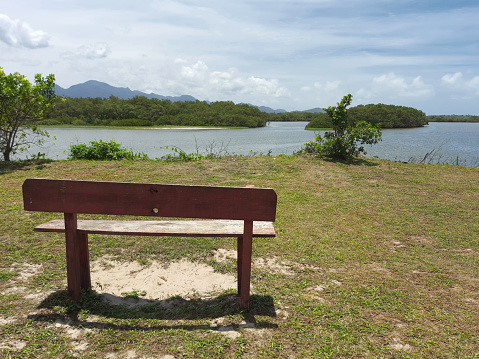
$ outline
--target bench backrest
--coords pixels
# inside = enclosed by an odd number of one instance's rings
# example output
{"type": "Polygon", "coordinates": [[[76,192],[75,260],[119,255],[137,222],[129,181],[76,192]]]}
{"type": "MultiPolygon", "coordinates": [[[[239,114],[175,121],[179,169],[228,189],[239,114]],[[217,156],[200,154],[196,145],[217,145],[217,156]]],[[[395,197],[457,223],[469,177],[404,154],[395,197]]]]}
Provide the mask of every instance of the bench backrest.
{"type": "Polygon", "coordinates": [[[215,219],[229,219],[259,221],[275,221],[277,196],[273,189],[234,187],[199,186],[108,182],[43,179],[26,179],[23,186],[24,209],[30,211],[56,212],[71,213],[125,215],[215,219]]]}

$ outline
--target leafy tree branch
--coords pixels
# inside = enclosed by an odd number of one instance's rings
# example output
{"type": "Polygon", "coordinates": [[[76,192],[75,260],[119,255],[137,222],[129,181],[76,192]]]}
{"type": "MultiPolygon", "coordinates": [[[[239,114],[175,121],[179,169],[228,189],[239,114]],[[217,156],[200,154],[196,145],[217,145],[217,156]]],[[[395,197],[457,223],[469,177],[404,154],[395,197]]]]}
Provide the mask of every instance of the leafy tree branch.
{"type": "Polygon", "coordinates": [[[37,122],[44,118],[45,114],[51,109],[56,99],[54,87],[55,77],[51,74],[44,78],[39,74],[35,75],[35,83],[31,84],[23,75],[16,73],[7,75],[0,67],[0,151],[3,155],[4,161],[10,161],[12,155],[19,151],[27,150],[33,144],[41,144],[43,136],[48,136],[48,133],[38,128],[37,122]]]}

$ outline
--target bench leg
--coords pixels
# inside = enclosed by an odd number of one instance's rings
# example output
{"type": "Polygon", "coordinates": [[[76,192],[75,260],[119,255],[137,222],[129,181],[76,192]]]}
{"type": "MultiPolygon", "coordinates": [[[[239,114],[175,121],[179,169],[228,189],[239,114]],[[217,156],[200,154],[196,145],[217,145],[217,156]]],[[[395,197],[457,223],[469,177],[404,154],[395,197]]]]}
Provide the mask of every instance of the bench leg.
{"type": "Polygon", "coordinates": [[[238,283],[238,293],[240,297],[240,306],[245,309],[248,305],[250,297],[250,284],[251,268],[252,246],[252,241],[253,221],[244,221],[244,229],[243,236],[238,238],[238,252],[237,261],[238,283]]]}
{"type": "Polygon", "coordinates": [[[241,291],[242,276],[242,274],[243,244],[243,237],[241,236],[237,238],[237,291],[240,296],[241,291]]]}
{"type": "Polygon", "coordinates": [[[84,233],[77,233],[77,240],[79,255],[80,273],[80,277],[81,289],[87,290],[91,289],[90,263],[89,260],[88,238],[88,234],[84,233]]]}
{"type": "Polygon", "coordinates": [[[81,294],[81,289],[89,289],[91,285],[89,262],[88,242],[88,238],[87,234],[82,234],[77,232],[77,219],[76,214],[68,213],[64,213],[65,225],[66,251],[67,278],[68,294],[73,301],[79,301],[81,294]]]}

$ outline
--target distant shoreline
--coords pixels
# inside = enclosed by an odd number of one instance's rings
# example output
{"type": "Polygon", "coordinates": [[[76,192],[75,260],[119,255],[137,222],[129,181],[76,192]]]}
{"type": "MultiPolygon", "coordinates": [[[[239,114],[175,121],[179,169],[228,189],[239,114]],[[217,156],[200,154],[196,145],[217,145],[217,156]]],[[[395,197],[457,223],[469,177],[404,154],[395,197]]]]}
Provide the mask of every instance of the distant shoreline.
{"type": "Polygon", "coordinates": [[[238,129],[246,129],[249,127],[233,127],[195,126],[133,126],[83,126],[63,125],[59,126],[49,125],[39,125],[39,127],[44,128],[54,128],[63,129],[61,128],[70,129],[74,128],[85,129],[112,129],[119,130],[117,129],[136,130],[215,130],[238,129]]]}

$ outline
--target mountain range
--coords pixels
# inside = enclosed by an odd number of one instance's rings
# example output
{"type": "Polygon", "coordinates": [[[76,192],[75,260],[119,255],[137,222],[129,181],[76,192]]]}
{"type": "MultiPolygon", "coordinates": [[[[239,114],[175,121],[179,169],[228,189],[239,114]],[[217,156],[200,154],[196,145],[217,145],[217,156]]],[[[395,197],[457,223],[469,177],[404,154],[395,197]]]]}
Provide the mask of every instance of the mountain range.
{"type": "Polygon", "coordinates": [[[55,85],[55,89],[56,95],[60,96],[76,98],[76,97],[85,98],[89,97],[92,98],[108,98],[112,95],[121,99],[129,99],[138,96],[143,96],[149,98],[156,98],[162,100],[169,100],[173,102],[180,101],[196,101],[196,98],[188,95],[174,96],[163,96],[152,93],[150,94],[135,90],[123,87],[115,87],[103,82],[92,80],[83,83],[74,85],[66,89],[59,86],[60,85],[55,85]]]}
{"type": "MultiPolygon", "coordinates": [[[[197,99],[190,95],[172,96],[164,96],[153,93],[147,93],[123,87],[115,87],[103,82],[101,82],[94,80],[90,80],[80,84],[73,85],[68,88],[63,88],[59,85],[55,85],[55,89],[56,95],[65,97],[78,98],[108,98],[112,95],[121,99],[129,99],[138,96],[143,96],[149,98],[154,98],[162,100],[169,100],[173,102],[180,101],[197,101],[197,99]]],[[[256,107],[261,111],[268,113],[284,113],[288,111],[281,109],[273,109],[269,107],[251,105],[256,107]]],[[[325,111],[319,108],[314,108],[314,109],[303,111],[301,112],[323,112],[325,111]]]]}

